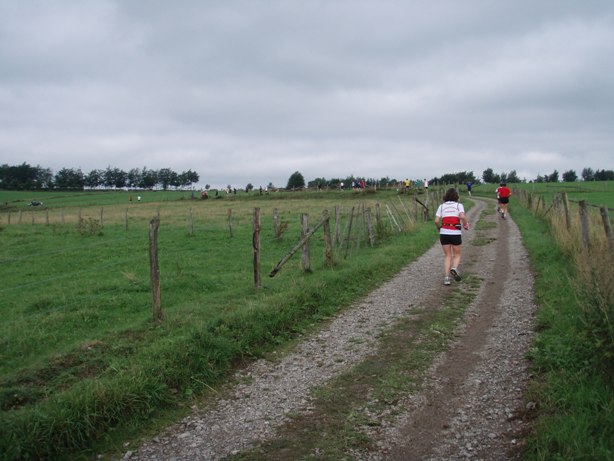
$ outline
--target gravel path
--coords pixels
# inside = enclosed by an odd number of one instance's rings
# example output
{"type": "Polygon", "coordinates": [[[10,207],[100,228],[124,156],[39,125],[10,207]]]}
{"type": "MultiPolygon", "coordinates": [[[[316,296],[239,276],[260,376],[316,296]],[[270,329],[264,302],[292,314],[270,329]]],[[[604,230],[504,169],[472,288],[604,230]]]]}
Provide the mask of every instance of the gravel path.
{"type": "MultiPolygon", "coordinates": [[[[533,404],[522,401],[529,377],[526,356],[533,333],[533,283],[526,253],[516,226],[510,217],[504,220],[492,213],[483,216],[485,220],[496,223],[492,230],[479,232],[481,238],[492,238],[488,245],[470,245],[478,233],[472,229],[464,234],[462,271],[483,279],[477,298],[467,310],[456,341],[448,352],[440,356],[425,375],[422,390],[399,403],[400,416],[394,419],[384,418],[381,426],[369,428],[370,436],[377,441],[377,452],[349,452],[351,459],[364,460],[458,460],[517,460],[528,425],[523,416],[533,404]]],[[[412,306],[436,307],[444,291],[455,288],[442,286],[442,257],[440,245],[436,243],[430,250],[356,305],[346,311],[317,333],[303,340],[294,350],[275,361],[260,360],[235,375],[238,383],[208,410],[195,409],[192,414],[135,450],[125,453],[124,460],[218,460],[250,448],[260,441],[274,438],[279,427],[288,421],[288,415],[310,409],[310,390],[362,361],[376,350],[378,334],[412,312],[412,306]]],[[[494,201],[475,199],[476,204],[467,215],[471,223],[476,222],[484,209],[494,207],[494,201]]]]}

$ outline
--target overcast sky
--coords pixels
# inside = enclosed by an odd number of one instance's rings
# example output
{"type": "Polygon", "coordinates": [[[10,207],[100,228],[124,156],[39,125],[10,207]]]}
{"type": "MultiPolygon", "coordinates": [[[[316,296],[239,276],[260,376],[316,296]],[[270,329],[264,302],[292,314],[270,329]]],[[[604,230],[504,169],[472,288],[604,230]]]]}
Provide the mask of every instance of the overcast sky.
{"type": "Polygon", "coordinates": [[[84,173],[105,167],[196,170],[203,185],[243,187],[247,184],[285,186],[292,172],[300,171],[307,181],[320,177],[429,178],[460,171],[473,171],[479,178],[487,167],[499,173],[515,170],[520,178],[531,179],[557,170],[614,169],[614,1],[608,0],[427,0],[423,1],[353,0],[140,0],[0,0],[0,164],[18,165],[24,162],[53,169],[81,168],[84,173]]]}

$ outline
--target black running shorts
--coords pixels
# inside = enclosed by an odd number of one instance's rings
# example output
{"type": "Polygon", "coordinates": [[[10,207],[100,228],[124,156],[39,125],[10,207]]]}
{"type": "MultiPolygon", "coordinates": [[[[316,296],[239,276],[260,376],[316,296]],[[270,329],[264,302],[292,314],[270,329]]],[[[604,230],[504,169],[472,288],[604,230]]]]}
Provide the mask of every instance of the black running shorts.
{"type": "Polygon", "coordinates": [[[509,197],[500,197],[498,201],[500,203],[505,204],[509,203],[509,197]]]}
{"type": "Polygon", "coordinates": [[[440,241],[442,245],[452,245],[456,246],[462,244],[462,236],[457,234],[457,235],[440,234],[440,241]]]}

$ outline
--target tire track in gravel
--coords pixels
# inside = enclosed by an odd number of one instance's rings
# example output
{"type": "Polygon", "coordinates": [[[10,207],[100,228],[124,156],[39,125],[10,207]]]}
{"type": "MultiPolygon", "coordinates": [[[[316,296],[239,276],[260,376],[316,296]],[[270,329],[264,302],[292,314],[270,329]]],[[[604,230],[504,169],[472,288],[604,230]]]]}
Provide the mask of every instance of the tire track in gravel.
{"type": "MultiPolygon", "coordinates": [[[[123,458],[135,460],[208,460],[221,459],[251,448],[264,440],[274,439],[278,428],[290,420],[290,415],[309,410],[311,401],[310,390],[325,383],[359,363],[377,350],[379,333],[411,313],[412,306],[436,305],[446,287],[441,286],[441,247],[437,242],[430,250],[356,305],[343,312],[328,325],[297,345],[296,349],[275,361],[259,360],[235,375],[236,385],[224,392],[214,405],[198,410],[153,439],[146,442],[135,452],[127,452],[123,458]]],[[[448,441],[464,441],[462,429],[463,416],[458,424],[452,421],[462,406],[468,373],[479,368],[480,353],[488,339],[483,330],[494,326],[500,307],[501,292],[506,270],[515,262],[507,261],[510,251],[504,248],[509,237],[505,231],[515,225],[509,220],[497,226],[496,245],[490,244],[483,248],[464,244],[463,270],[474,272],[485,280],[479,302],[468,310],[467,331],[452,352],[438,362],[444,364],[443,368],[435,367],[430,371],[424,396],[409,396],[405,404],[410,411],[394,423],[371,435],[379,441],[380,451],[376,453],[354,453],[356,459],[426,459],[454,459],[449,453],[460,453],[459,448],[448,441]],[[450,436],[436,446],[427,440],[447,431],[450,436]],[[459,364],[456,371],[446,368],[445,362],[459,364]],[[450,405],[450,397],[456,394],[458,398],[454,405],[450,405]],[[427,406],[419,406],[426,400],[427,406]]],[[[490,201],[475,200],[476,205],[467,214],[473,223],[490,201]]],[[[466,244],[475,237],[475,230],[465,233],[466,244]]],[[[487,378],[476,377],[473,382],[488,385],[487,378]]],[[[522,247],[518,237],[510,247],[522,247]]],[[[469,453],[473,456],[478,451],[471,449],[469,453]]],[[[490,431],[486,438],[493,440],[490,431]]]]}
{"type": "Polygon", "coordinates": [[[486,219],[498,225],[487,237],[496,239],[483,250],[474,247],[466,254],[471,260],[464,271],[475,273],[484,279],[480,293],[468,312],[457,341],[434,365],[425,380],[425,388],[419,397],[405,400],[406,410],[386,434],[379,434],[381,450],[362,459],[411,460],[519,460],[524,436],[530,427],[524,400],[529,378],[527,354],[533,331],[533,281],[526,252],[523,247],[517,227],[511,219],[502,220],[497,213],[486,219]]]}

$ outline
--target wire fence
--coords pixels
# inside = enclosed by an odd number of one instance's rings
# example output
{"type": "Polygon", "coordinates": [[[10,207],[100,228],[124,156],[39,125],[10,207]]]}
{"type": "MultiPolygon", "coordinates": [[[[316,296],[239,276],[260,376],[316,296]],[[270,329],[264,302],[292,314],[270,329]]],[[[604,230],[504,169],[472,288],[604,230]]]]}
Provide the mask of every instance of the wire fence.
{"type": "MultiPolygon", "coordinates": [[[[208,274],[220,274],[226,271],[245,272],[245,265],[253,255],[253,224],[244,208],[217,210],[215,216],[208,216],[200,209],[187,208],[169,209],[151,205],[137,209],[112,207],[34,210],[0,215],[0,226],[17,230],[14,237],[19,243],[11,244],[11,237],[4,234],[5,244],[0,252],[1,272],[8,274],[0,292],[14,308],[19,302],[46,305],[46,310],[78,310],[80,306],[100,303],[106,298],[119,298],[124,291],[132,295],[137,285],[141,301],[147,297],[151,284],[148,274],[150,261],[147,255],[148,236],[147,225],[153,217],[161,221],[159,253],[162,276],[162,289],[182,272],[192,274],[201,282],[207,275],[198,273],[198,265],[205,266],[208,274]],[[211,245],[218,245],[221,240],[233,256],[225,259],[211,258],[211,245]],[[239,267],[235,260],[242,262],[244,267],[239,267]]],[[[328,213],[331,246],[329,256],[337,264],[368,247],[375,247],[391,234],[408,231],[420,221],[429,219],[438,203],[436,190],[422,195],[403,193],[384,201],[360,200],[349,206],[335,205],[328,213]]],[[[267,208],[258,227],[266,244],[257,250],[269,253],[262,259],[266,265],[279,260],[310,230],[309,224],[301,226],[296,217],[307,214],[267,208]]],[[[312,252],[323,248],[322,238],[317,237],[312,252]]],[[[302,271],[308,271],[321,265],[302,264],[302,271]]],[[[330,260],[324,266],[332,265],[330,260]]]]}

